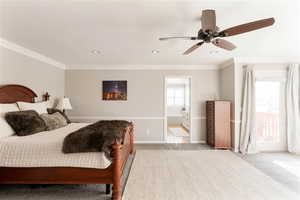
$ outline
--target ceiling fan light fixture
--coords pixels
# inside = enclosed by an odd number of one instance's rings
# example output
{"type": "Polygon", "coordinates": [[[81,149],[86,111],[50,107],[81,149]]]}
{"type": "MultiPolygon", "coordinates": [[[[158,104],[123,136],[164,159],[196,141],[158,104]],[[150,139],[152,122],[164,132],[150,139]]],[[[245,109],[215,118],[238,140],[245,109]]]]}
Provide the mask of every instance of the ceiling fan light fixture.
{"type": "Polygon", "coordinates": [[[212,50],[214,51],[210,51],[209,54],[218,54],[220,52],[216,50],[212,50]]]}
{"type": "Polygon", "coordinates": [[[152,54],[158,54],[159,52],[159,50],[152,50],[152,54]]]}
{"type": "Polygon", "coordinates": [[[91,52],[92,54],[96,54],[97,55],[101,53],[100,51],[95,49],[96,50],[92,50],[91,52]]]}

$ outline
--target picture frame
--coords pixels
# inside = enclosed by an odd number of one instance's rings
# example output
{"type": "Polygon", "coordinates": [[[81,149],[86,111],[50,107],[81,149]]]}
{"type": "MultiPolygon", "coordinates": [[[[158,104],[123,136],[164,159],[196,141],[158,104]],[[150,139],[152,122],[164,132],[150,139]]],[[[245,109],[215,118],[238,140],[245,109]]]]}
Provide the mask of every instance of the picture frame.
{"type": "Polygon", "coordinates": [[[102,82],[102,100],[107,101],[126,101],[127,99],[127,80],[105,80],[103,81],[102,82]]]}

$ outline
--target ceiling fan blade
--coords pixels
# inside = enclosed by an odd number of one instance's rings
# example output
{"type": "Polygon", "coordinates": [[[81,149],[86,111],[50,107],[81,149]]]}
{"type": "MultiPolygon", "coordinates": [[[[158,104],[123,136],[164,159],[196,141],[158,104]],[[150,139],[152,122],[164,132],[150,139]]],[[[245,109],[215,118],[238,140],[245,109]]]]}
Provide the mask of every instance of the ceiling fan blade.
{"type": "Polygon", "coordinates": [[[202,13],[201,21],[202,25],[202,30],[205,31],[207,30],[216,31],[216,17],[215,10],[203,10],[202,13]]]}
{"type": "Polygon", "coordinates": [[[221,39],[216,39],[211,42],[216,46],[230,51],[235,49],[236,47],[234,44],[228,41],[221,39]]]}
{"type": "Polygon", "coordinates": [[[269,19],[265,19],[252,22],[236,26],[225,30],[219,33],[220,37],[225,37],[232,36],[248,32],[252,31],[266,27],[270,26],[274,24],[275,20],[274,18],[267,18],[269,19]]]}
{"type": "Polygon", "coordinates": [[[191,47],[184,52],[183,55],[188,55],[189,54],[201,46],[204,42],[200,42],[196,44],[191,47]]]}
{"type": "Polygon", "coordinates": [[[162,41],[164,40],[175,39],[180,39],[191,40],[195,40],[198,38],[196,37],[162,37],[158,39],[162,41]]]}

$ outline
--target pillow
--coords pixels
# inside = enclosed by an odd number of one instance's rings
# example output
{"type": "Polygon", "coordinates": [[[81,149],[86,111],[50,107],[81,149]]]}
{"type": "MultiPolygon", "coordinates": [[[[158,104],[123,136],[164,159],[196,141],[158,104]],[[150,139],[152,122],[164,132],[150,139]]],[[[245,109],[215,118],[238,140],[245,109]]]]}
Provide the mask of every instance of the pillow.
{"type": "Polygon", "coordinates": [[[57,129],[62,127],[67,126],[67,122],[63,115],[62,115],[58,112],[57,112],[53,114],[41,114],[40,116],[44,121],[46,125],[48,131],[51,130],[57,129]]]}
{"type": "Polygon", "coordinates": [[[0,139],[6,137],[14,135],[15,133],[14,131],[6,121],[4,118],[5,117],[0,117],[0,139]]]}
{"type": "Polygon", "coordinates": [[[65,113],[58,109],[50,108],[47,109],[48,114],[54,114],[52,113],[58,112],[65,118],[68,124],[72,122],[70,120],[65,113]]]}
{"type": "Polygon", "coordinates": [[[12,104],[0,104],[0,138],[11,136],[15,134],[14,130],[11,127],[7,122],[4,117],[5,113],[13,111],[19,111],[18,105],[14,103],[12,104]]]}
{"type": "Polygon", "coordinates": [[[31,103],[23,102],[17,102],[17,103],[19,107],[20,111],[33,110],[37,112],[39,114],[47,113],[47,107],[49,103],[48,101],[44,101],[44,102],[31,103]]]}
{"type": "Polygon", "coordinates": [[[5,114],[5,118],[8,123],[13,129],[18,136],[24,136],[33,134],[44,131],[47,129],[45,122],[43,120],[36,111],[32,110],[28,110],[28,111],[9,112],[5,114]]]}
{"type": "Polygon", "coordinates": [[[2,113],[17,111],[19,111],[18,105],[16,103],[13,103],[9,104],[0,104],[0,114],[3,114],[2,116],[4,116],[4,114],[2,113]]]}

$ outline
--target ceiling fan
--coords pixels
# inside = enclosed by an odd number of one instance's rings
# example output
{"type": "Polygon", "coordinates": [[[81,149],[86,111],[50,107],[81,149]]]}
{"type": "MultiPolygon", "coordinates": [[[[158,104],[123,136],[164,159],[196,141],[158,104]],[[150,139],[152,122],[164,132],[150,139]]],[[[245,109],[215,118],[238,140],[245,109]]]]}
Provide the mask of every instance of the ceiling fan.
{"type": "Polygon", "coordinates": [[[220,38],[232,36],[252,31],[273,25],[275,21],[274,18],[269,18],[248,23],[236,26],[219,32],[219,29],[216,25],[216,15],[215,10],[203,10],[201,20],[202,28],[198,31],[198,35],[195,37],[162,37],[158,40],[180,39],[193,40],[200,40],[200,42],[194,45],[188,49],[182,54],[187,55],[189,54],[201,46],[205,43],[211,43],[220,48],[231,51],[237,47],[230,42],[220,38]]]}

